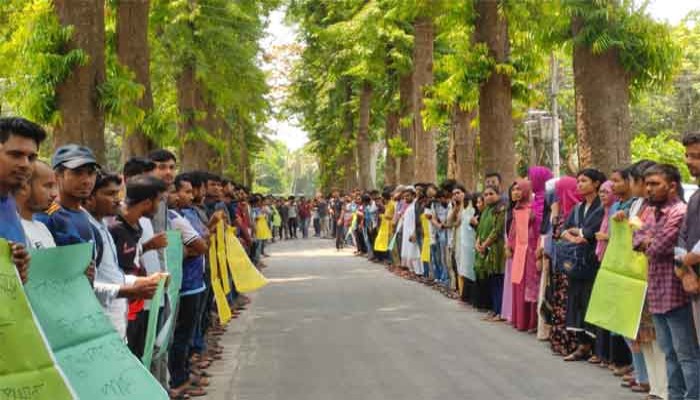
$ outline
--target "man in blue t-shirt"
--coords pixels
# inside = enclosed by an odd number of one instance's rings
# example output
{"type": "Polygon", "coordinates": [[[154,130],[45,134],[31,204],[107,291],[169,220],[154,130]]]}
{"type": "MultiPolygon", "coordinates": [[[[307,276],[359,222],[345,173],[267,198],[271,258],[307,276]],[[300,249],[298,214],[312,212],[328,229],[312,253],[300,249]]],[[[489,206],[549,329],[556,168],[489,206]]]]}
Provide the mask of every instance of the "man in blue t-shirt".
{"type": "Polygon", "coordinates": [[[38,150],[41,143],[46,137],[46,133],[40,126],[22,118],[0,118],[0,238],[7,240],[11,247],[12,258],[21,278],[22,282],[26,283],[30,258],[26,250],[26,239],[17,209],[13,193],[29,181],[33,170],[33,165],[38,155],[38,150]]]}
{"type": "Polygon", "coordinates": [[[95,247],[93,254],[93,262],[88,268],[86,273],[91,282],[94,278],[94,265],[102,251],[101,247],[102,243],[97,236],[93,227],[90,222],[87,211],[82,207],[82,203],[88,199],[92,193],[96,181],[97,173],[100,167],[92,151],[87,147],[74,144],[68,144],[58,148],[52,158],[52,167],[56,173],[57,180],[59,184],[59,201],[51,206],[46,214],[42,214],[35,217],[46,225],[54,238],[57,246],[63,246],[81,243],[93,243],[95,247]]]}

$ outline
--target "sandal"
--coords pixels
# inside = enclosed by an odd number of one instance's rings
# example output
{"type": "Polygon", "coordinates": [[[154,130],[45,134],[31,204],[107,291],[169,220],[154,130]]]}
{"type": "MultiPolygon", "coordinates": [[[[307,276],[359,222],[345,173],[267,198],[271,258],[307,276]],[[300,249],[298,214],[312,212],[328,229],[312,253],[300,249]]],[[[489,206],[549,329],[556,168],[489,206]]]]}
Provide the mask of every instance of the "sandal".
{"type": "Polygon", "coordinates": [[[591,364],[599,364],[603,361],[597,356],[595,355],[591,357],[586,361],[591,364]]]}
{"type": "Polygon", "coordinates": [[[587,359],[590,352],[590,349],[584,349],[584,348],[580,346],[577,350],[572,353],[564,358],[565,363],[566,362],[570,362],[581,361],[587,359]]]}
{"type": "Polygon", "coordinates": [[[207,391],[204,388],[192,386],[187,389],[186,393],[191,397],[201,397],[207,395],[207,391]]]}

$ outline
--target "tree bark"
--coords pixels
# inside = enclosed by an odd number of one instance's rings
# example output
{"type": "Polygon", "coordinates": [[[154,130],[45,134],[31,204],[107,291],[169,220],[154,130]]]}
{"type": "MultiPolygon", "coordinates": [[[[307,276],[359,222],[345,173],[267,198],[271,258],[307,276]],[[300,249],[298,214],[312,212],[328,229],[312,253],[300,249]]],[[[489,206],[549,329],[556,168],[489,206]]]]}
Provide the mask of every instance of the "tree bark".
{"type": "Polygon", "coordinates": [[[415,70],[413,83],[415,107],[414,117],[415,121],[415,145],[414,149],[415,161],[414,179],[419,182],[435,182],[437,178],[437,150],[435,138],[436,132],[434,128],[425,129],[422,114],[425,107],[424,101],[426,89],[433,83],[433,59],[434,37],[434,26],[430,17],[418,17],[414,23],[415,34],[414,57],[415,70]]]}
{"type": "MultiPolygon", "coordinates": [[[[510,76],[493,71],[480,88],[479,111],[480,127],[479,131],[482,168],[484,172],[501,172],[506,186],[516,178],[515,168],[516,162],[512,115],[512,97],[510,76]]],[[[476,42],[486,44],[490,55],[498,63],[504,63],[508,61],[509,55],[509,47],[508,28],[506,19],[499,14],[498,8],[502,1],[484,0],[478,0],[476,4],[477,15],[475,30],[476,42]]]]}
{"type": "Polygon", "coordinates": [[[399,134],[399,115],[397,111],[389,111],[386,116],[385,129],[385,140],[386,154],[384,172],[384,186],[393,186],[397,184],[400,164],[400,159],[393,156],[390,150],[390,140],[398,136],[399,134]]]}
{"type": "MultiPolygon", "coordinates": [[[[621,64],[616,50],[610,50],[602,54],[594,55],[586,45],[575,44],[573,58],[576,116],[576,125],[580,168],[593,167],[609,174],[613,169],[630,164],[630,141],[631,143],[629,104],[630,99],[629,84],[629,77],[621,64]]],[[[579,19],[573,19],[572,26],[574,37],[580,31],[582,23],[579,19]]]]}
{"type": "Polygon", "coordinates": [[[370,189],[374,189],[370,165],[371,159],[369,129],[371,104],[373,92],[373,88],[369,82],[364,82],[360,93],[359,116],[359,123],[357,139],[358,168],[359,172],[359,185],[363,190],[370,189]]]}
{"type": "Polygon", "coordinates": [[[413,117],[415,104],[413,93],[413,72],[409,72],[399,78],[400,112],[400,135],[403,141],[411,150],[413,154],[401,157],[399,161],[399,183],[406,185],[414,183],[415,159],[415,122],[413,117]]]}
{"type": "Polygon", "coordinates": [[[186,65],[177,79],[178,110],[180,117],[178,124],[178,133],[181,145],[181,152],[180,157],[183,170],[208,170],[209,166],[207,160],[209,153],[208,144],[197,137],[197,131],[204,128],[201,122],[197,120],[197,116],[198,112],[206,112],[203,89],[200,82],[196,80],[195,67],[191,65],[186,65]]]}
{"type": "Polygon", "coordinates": [[[456,180],[464,185],[468,190],[472,191],[476,189],[477,185],[476,156],[476,142],[477,131],[472,127],[472,123],[477,115],[477,110],[466,111],[462,110],[460,106],[455,104],[452,109],[451,113],[450,150],[448,164],[448,177],[456,180]]]}
{"type": "MultiPolygon", "coordinates": [[[[134,72],[136,81],[144,87],[144,93],[138,105],[145,113],[149,113],[153,107],[153,99],[150,78],[150,52],[148,38],[150,0],[120,0],[118,4],[116,34],[116,40],[117,56],[120,63],[134,72]]],[[[122,160],[124,161],[132,156],[143,156],[156,147],[155,143],[145,135],[142,129],[138,127],[132,132],[125,132],[122,149],[122,160]]]]}
{"type": "Polygon", "coordinates": [[[69,45],[70,49],[80,48],[87,54],[88,60],[87,65],[78,67],[62,82],[56,88],[57,106],[61,116],[61,120],[54,129],[54,147],[70,143],[82,144],[91,148],[101,164],[105,164],[105,141],[104,137],[105,123],[104,113],[99,104],[98,87],[105,82],[105,27],[104,0],[54,0],[54,7],[61,25],[74,27],[74,31],[69,45]]]}
{"type": "Polygon", "coordinates": [[[341,161],[340,164],[343,168],[343,188],[347,191],[357,188],[358,184],[357,170],[356,161],[357,157],[356,153],[357,147],[356,143],[353,143],[354,118],[351,107],[349,104],[352,97],[352,88],[351,84],[348,80],[345,84],[345,101],[343,138],[346,143],[352,144],[346,148],[340,157],[341,161]]]}

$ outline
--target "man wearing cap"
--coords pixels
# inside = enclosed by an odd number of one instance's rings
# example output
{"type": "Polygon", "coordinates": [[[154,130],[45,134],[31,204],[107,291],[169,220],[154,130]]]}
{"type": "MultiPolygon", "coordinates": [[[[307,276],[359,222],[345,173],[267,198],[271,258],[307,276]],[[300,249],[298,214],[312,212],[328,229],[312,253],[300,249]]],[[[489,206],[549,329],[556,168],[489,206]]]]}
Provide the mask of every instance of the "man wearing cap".
{"type": "MultiPolygon", "coordinates": [[[[96,181],[97,173],[100,167],[92,151],[87,147],[74,144],[68,144],[58,148],[52,158],[52,167],[56,173],[59,189],[59,200],[49,208],[46,214],[39,214],[35,217],[46,225],[54,238],[57,246],[63,246],[88,242],[94,244],[93,261],[99,260],[101,256],[102,244],[90,223],[87,211],[83,209],[82,205],[91,195],[96,181]]],[[[94,277],[94,262],[87,272],[91,282],[94,277]]]]}

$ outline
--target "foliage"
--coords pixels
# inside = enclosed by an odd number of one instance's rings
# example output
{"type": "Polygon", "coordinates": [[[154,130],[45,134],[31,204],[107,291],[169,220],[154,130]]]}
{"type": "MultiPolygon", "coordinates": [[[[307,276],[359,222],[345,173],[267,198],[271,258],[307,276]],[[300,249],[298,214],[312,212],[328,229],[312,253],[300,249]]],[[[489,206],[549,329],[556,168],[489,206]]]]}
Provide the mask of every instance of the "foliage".
{"type": "Polygon", "coordinates": [[[73,29],[61,26],[55,14],[52,0],[33,0],[21,1],[11,1],[0,9],[0,13],[8,16],[0,36],[0,77],[8,80],[7,100],[17,113],[40,123],[53,124],[59,122],[61,117],[57,109],[55,88],[68,77],[76,66],[85,65],[88,60],[84,51],[77,49],[66,51],[73,29]]]}
{"type": "Polygon", "coordinates": [[[654,21],[646,11],[646,2],[640,5],[632,0],[611,1],[607,0],[584,1],[578,0],[563,0],[565,10],[573,19],[581,21],[581,28],[574,38],[574,42],[586,45],[593,53],[600,54],[612,50],[617,50],[623,66],[630,76],[630,83],[633,93],[650,88],[657,89],[665,87],[672,79],[680,54],[680,48],[672,39],[669,28],[666,24],[654,21]]]}
{"type": "Polygon", "coordinates": [[[649,136],[643,133],[636,136],[631,143],[632,155],[633,162],[643,159],[647,159],[658,162],[671,164],[677,166],[680,170],[684,182],[692,182],[693,180],[685,163],[685,149],[681,142],[675,139],[673,133],[665,131],[653,136],[649,136]]]}

